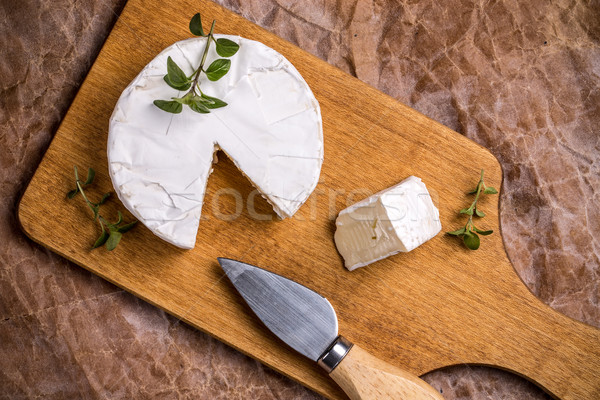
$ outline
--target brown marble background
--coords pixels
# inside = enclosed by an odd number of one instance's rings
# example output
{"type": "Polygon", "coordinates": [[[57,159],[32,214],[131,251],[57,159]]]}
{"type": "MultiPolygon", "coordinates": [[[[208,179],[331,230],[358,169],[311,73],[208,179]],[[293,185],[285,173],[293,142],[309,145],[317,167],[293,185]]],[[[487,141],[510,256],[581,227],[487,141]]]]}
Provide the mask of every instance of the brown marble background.
{"type": "MultiPolygon", "coordinates": [[[[600,327],[600,184],[600,1],[526,1],[400,0],[396,1],[328,0],[299,1],[273,0],[248,2],[221,0],[225,6],[489,148],[500,160],[504,169],[501,222],[507,250],[520,276],[535,294],[552,307],[578,320],[600,327]]],[[[124,0],[61,0],[44,2],[0,0],[0,389],[0,398],[91,398],[316,399],[317,395],[104,281],[27,240],[19,230],[16,215],[18,200],[122,7],[124,0]]],[[[546,399],[538,388],[511,374],[487,368],[462,366],[427,374],[425,378],[449,399],[546,399]]]]}

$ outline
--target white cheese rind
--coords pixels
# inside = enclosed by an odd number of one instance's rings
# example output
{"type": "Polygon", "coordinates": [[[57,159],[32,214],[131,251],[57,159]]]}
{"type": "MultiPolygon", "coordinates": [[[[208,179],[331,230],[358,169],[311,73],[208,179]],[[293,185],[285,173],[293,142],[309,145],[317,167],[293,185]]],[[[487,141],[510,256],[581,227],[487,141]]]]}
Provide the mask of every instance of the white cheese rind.
{"type": "MultiPolygon", "coordinates": [[[[196,38],[178,42],[164,50],[142,70],[123,92],[117,103],[110,121],[107,151],[110,175],[117,195],[130,212],[159,237],[181,248],[194,248],[206,187],[216,149],[222,149],[272,205],[276,213],[282,218],[291,217],[306,200],[317,184],[323,159],[323,140],[321,116],[319,105],[307,84],[292,64],[276,51],[258,42],[230,35],[215,35],[235,41],[241,47],[231,59],[231,70],[217,82],[208,81],[204,74],[200,80],[203,92],[226,101],[229,105],[206,114],[195,113],[185,106],[182,113],[174,115],[158,109],[152,102],[157,99],[168,100],[183,93],[169,87],[164,81],[169,55],[188,75],[198,66],[206,43],[206,38],[196,38]]],[[[206,66],[219,57],[212,44],[208,54],[206,66]]]]}
{"type": "Polygon", "coordinates": [[[344,259],[346,268],[351,271],[400,252],[408,252],[437,235],[442,230],[438,212],[425,185],[420,178],[411,176],[398,184],[365,199],[341,211],[336,221],[335,243],[339,252],[344,259]]]}

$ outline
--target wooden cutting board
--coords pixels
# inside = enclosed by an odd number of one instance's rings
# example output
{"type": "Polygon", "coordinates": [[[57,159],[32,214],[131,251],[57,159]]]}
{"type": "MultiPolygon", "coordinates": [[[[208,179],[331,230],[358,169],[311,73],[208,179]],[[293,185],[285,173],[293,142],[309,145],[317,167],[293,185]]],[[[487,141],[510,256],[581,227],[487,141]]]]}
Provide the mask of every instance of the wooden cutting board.
{"type": "MultiPolygon", "coordinates": [[[[342,208],[413,174],[422,178],[436,199],[445,231],[464,225],[464,217],[456,213],[473,199],[465,193],[474,186],[483,167],[488,185],[500,188],[503,175],[499,163],[488,150],[231,12],[209,2],[130,0],[115,26],[62,123],[50,147],[22,199],[19,210],[21,225],[29,237],[72,261],[328,397],[338,399],[346,397],[319,367],[290,350],[262,326],[222,273],[215,259],[220,255],[259,265],[309,286],[328,298],[338,312],[340,333],[382,359],[419,374],[450,365],[467,363],[497,366],[525,376],[562,399],[600,399],[600,330],[567,318],[538,301],[523,284],[507,258],[500,233],[497,196],[485,196],[480,207],[488,214],[479,224],[496,232],[482,239],[481,249],[474,252],[465,249],[456,238],[442,234],[410,253],[397,255],[353,272],[346,271],[333,242],[334,218],[342,208]],[[112,188],[107,171],[106,144],[109,117],[122,90],[155,55],[173,42],[190,37],[187,27],[190,16],[199,10],[207,23],[216,18],[218,33],[236,34],[263,42],[285,55],[306,79],[321,105],[324,126],[325,156],[320,182],[314,193],[293,219],[277,221],[269,205],[258,196],[250,210],[267,216],[261,220],[252,217],[247,204],[254,188],[223,154],[210,180],[196,247],[188,252],[166,244],[141,225],[128,234],[114,252],[89,247],[99,232],[81,198],[66,200],[65,193],[73,187],[73,165],[96,168],[98,178],[88,193],[95,198],[112,188]],[[244,199],[239,205],[226,189],[235,188],[244,199]]],[[[113,217],[122,206],[115,197],[104,208],[113,217]]]]}

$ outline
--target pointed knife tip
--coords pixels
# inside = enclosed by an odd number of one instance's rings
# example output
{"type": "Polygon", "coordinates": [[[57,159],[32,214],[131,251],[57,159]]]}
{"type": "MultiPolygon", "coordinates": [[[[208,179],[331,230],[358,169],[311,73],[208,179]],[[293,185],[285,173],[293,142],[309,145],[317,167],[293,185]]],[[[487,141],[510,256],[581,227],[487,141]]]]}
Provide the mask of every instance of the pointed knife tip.
{"type": "Polygon", "coordinates": [[[217,259],[221,267],[230,267],[236,264],[237,263],[239,263],[240,262],[229,258],[221,257],[217,257],[217,259]]]}
{"type": "Polygon", "coordinates": [[[227,272],[227,268],[231,266],[231,264],[230,262],[234,260],[222,257],[217,257],[217,261],[218,261],[222,269],[226,270],[227,272]]]}
{"type": "Polygon", "coordinates": [[[216,257],[221,267],[233,282],[243,271],[247,269],[245,264],[239,261],[227,258],[221,257],[216,257]]]}

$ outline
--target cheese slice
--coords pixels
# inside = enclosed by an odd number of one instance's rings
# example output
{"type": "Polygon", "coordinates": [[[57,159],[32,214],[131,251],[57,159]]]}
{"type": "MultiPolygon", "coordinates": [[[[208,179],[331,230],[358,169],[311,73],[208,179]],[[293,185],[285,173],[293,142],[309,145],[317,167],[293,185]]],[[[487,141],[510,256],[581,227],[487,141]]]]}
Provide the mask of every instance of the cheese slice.
{"type": "Polygon", "coordinates": [[[411,176],[394,186],[384,190],[349,207],[340,212],[336,221],[335,243],[339,252],[345,260],[345,266],[351,271],[400,252],[408,252],[437,235],[442,230],[438,212],[424,183],[417,177],[411,176]]]}
{"type": "MultiPolygon", "coordinates": [[[[208,177],[211,172],[215,152],[221,148],[269,202],[281,218],[291,217],[307,199],[317,184],[323,159],[323,135],[319,104],[304,79],[288,60],[276,51],[258,42],[234,36],[216,34],[216,38],[227,38],[239,44],[239,50],[231,59],[231,70],[217,82],[210,82],[203,73],[200,82],[202,91],[207,95],[219,98],[228,103],[227,107],[211,110],[211,114],[197,114],[185,105],[181,114],[171,114],[157,108],[152,102],[157,99],[169,100],[184,94],[168,86],[163,79],[167,71],[167,59],[169,55],[188,75],[198,67],[206,44],[206,38],[195,38],[175,43],[156,56],[127,87],[119,98],[109,123],[108,152],[109,171],[115,191],[128,210],[154,233],[168,242],[183,248],[194,248],[208,177]]],[[[205,66],[218,58],[214,44],[210,48],[205,66]]]]}

